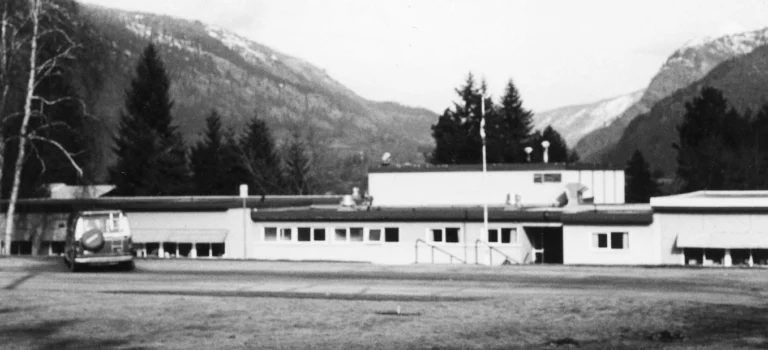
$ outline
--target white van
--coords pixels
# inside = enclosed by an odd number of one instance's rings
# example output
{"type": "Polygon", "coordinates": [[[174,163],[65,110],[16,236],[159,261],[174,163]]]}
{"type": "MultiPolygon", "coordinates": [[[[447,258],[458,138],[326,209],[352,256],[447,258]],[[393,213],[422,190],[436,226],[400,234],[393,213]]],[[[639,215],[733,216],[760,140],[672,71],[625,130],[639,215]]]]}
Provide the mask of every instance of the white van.
{"type": "Polygon", "coordinates": [[[103,211],[84,211],[73,213],[70,217],[67,233],[64,260],[71,271],[76,271],[84,265],[116,265],[130,271],[134,268],[132,240],[128,219],[121,210],[105,210],[103,211]]]}

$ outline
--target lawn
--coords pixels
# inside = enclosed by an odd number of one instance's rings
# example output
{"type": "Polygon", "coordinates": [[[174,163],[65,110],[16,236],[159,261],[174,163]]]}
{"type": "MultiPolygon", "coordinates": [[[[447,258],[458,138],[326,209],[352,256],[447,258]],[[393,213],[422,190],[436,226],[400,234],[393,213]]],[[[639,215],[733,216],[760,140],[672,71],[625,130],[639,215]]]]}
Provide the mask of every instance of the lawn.
{"type": "MultiPolygon", "coordinates": [[[[390,299],[376,300],[328,298],[272,297],[208,293],[186,295],[81,292],[52,288],[15,288],[0,291],[0,347],[25,349],[98,348],[200,348],[505,348],[571,347],[592,348],[768,348],[768,310],[765,289],[767,271],[684,269],[600,268],[550,267],[542,269],[523,267],[504,269],[468,267],[458,271],[465,274],[474,271],[487,279],[452,281],[450,286],[480,291],[478,298],[456,301],[429,300],[413,301],[393,295],[390,299]],[[558,279],[579,275],[594,283],[537,286],[529,281],[522,288],[514,282],[515,276],[543,275],[558,279]],[[614,288],[601,277],[621,274],[635,278],[639,288],[614,288]],[[709,279],[684,286],[664,287],[687,273],[709,279]],[[488,282],[487,276],[498,277],[499,281],[488,282]],[[662,278],[652,277],[655,270],[662,278]]],[[[457,276],[457,269],[451,267],[414,267],[392,268],[366,266],[360,269],[374,274],[379,269],[416,278],[421,274],[457,276]]],[[[363,286],[374,282],[395,286],[402,282],[390,277],[383,282],[371,280],[365,275],[355,282],[363,286]]],[[[285,263],[280,270],[306,270],[299,264],[285,263]]],[[[178,279],[181,284],[186,275],[171,274],[158,277],[178,279]]],[[[439,292],[443,281],[425,281],[439,292]]],[[[294,277],[314,282],[323,283],[322,277],[294,277]]],[[[146,268],[162,269],[164,263],[147,263],[146,268]]],[[[341,266],[328,264],[326,269],[337,273],[341,266]]],[[[322,265],[313,265],[316,272],[322,273],[322,265]]]]}

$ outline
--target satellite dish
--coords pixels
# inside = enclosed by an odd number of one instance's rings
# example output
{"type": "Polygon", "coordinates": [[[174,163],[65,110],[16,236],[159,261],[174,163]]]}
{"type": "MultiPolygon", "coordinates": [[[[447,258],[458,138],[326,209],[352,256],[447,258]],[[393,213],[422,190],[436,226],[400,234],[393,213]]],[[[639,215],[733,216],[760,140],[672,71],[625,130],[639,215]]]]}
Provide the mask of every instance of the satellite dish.
{"type": "Polygon", "coordinates": [[[382,156],[381,163],[383,165],[389,165],[391,161],[391,155],[389,152],[385,152],[382,156]]]}

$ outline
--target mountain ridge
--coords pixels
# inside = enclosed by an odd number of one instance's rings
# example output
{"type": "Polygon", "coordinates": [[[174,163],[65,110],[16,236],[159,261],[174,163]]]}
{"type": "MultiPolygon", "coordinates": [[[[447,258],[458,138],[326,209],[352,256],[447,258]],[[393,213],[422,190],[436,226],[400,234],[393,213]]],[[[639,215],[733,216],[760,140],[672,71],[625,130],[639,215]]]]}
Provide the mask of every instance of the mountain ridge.
{"type": "Polygon", "coordinates": [[[606,161],[602,158],[610,150],[614,148],[619,141],[627,126],[638,116],[648,112],[656,103],[678,90],[696,82],[703,77],[719,64],[727,60],[747,53],[762,45],[768,44],[768,28],[722,36],[709,41],[695,41],[686,43],[672,53],[649,83],[642,98],[630,107],[610,124],[606,127],[595,130],[584,136],[576,145],[576,150],[585,161],[599,163],[606,161]]]}
{"type": "Polygon", "coordinates": [[[225,127],[239,131],[254,114],[268,122],[279,145],[293,129],[311,130],[336,161],[348,156],[363,154],[365,159],[376,159],[385,151],[393,154],[398,161],[419,163],[424,161],[423,152],[431,146],[430,127],[437,119],[436,114],[424,108],[406,106],[392,101],[371,101],[361,97],[331,77],[323,70],[302,59],[287,55],[222,28],[197,21],[135,11],[123,11],[95,5],[81,5],[81,13],[95,27],[108,50],[106,82],[95,103],[95,114],[102,117],[104,133],[99,142],[105,147],[110,147],[124,99],[124,89],[129,86],[139,56],[145,46],[151,42],[158,47],[172,82],[170,93],[175,102],[173,111],[176,123],[190,145],[197,140],[204,127],[204,120],[211,109],[217,109],[222,116],[225,127]]]}

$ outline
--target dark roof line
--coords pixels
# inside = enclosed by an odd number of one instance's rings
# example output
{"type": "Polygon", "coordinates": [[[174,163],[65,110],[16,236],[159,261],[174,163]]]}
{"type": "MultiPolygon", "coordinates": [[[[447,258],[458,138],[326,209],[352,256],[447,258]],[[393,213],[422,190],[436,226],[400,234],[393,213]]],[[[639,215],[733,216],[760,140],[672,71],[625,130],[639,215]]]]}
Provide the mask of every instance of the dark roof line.
{"type": "MultiPolygon", "coordinates": [[[[239,208],[243,206],[243,199],[238,196],[165,196],[161,197],[106,197],[82,199],[59,199],[43,198],[19,199],[17,203],[19,210],[32,211],[52,211],[69,212],[75,210],[116,209],[128,211],[222,211],[233,208],[239,208]]],[[[259,196],[250,196],[245,199],[247,208],[268,208],[338,204],[343,196],[272,196],[268,195],[263,197],[259,196]]],[[[4,208],[8,206],[8,200],[0,201],[0,206],[4,208]]]]}
{"type": "MultiPolygon", "coordinates": [[[[585,163],[565,164],[567,163],[511,163],[507,164],[491,164],[487,165],[487,171],[538,171],[589,170],[623,170],[623,166],[605,165],[585,163]]],[[[369,173],[384,173],[407,172],[459,172],[482,171],[482,164],[439,165],[422,164],[420,165],[400,165],[380,166],[369,168],[369,173]]]]}

